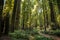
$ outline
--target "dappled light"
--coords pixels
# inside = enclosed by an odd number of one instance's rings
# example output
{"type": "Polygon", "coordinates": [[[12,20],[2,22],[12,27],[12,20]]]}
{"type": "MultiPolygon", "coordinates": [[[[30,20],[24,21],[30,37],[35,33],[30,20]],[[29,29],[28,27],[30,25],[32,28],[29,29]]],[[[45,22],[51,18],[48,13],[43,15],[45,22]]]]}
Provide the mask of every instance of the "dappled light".
{"type": "Polygon", "coordinates": [[[58,0],[0,0],[0,40],[60,40],[60,1],[58,0]]]}

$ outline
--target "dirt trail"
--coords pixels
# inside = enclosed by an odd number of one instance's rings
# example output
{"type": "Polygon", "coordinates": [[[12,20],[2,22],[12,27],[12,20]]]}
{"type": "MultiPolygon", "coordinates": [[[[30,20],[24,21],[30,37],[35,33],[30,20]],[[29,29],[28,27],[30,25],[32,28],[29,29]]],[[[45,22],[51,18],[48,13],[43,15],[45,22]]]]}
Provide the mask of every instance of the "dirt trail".
{"type": "MultiPolygon", "coordinates": [[[[39,32],[39,34],[48,38],[51,38],[55,40],[60,40],[60,37],[55,36],[51,35],[45,34],[39,32]]],[[[10,40],[12,39],[8,36],[2,36],[1,38],[0,36],[0,40],[10,40]]]]}
{"type": "Polygon", "coordinates": [[[60,40],[60,37],[55,36],[46,34],[40,33],[39,34],[44,36],[48,38],[51,38],[55,40],[60,40]]]}
{"type": "Polygon", "coordinates": [[[8,36],[2,36],[1,38],[0,36],[0,40],[10,40],[12,39],[8,36]]]}

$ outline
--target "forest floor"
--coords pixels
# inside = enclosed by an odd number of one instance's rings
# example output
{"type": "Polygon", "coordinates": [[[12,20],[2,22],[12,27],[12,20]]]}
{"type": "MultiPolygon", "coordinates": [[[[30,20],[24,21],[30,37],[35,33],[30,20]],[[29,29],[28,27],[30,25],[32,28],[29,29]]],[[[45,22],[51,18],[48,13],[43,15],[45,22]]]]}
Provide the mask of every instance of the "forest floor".
{"type": "Polygon", "coordinates": [[[7,36],[2,36],[1,38],[0,36],[0,40],[11,40],[11,37],[7,36]]]}
{"type": "MultiPolygon", "coordinates": [[[[40,33],[39,34],[48,38],[51,38],[55,40],[60,40],[60,37],[55,36],[46,34],[40,33]]],[[[12,39],[8,36],[2,36],[0,39],[1,40],[10,40],[12,39]]]]}
{"type": "MultiPolygon", "coordinates": [[[[60,37],[52,35],[44,34],[39,32],[39,34],[45,37],[54,39],[55,40],[60,40],[60,37]]],[[[0,40],[11,40],[11,37],[7,36],[2,36],[1,38],[0,36],[0,40]]]]}
{"type": "Polygon", "coordinates": [[[40,33],[39,34],[48,38],[52,38],[54,40],[60,40],[60,37],[52,35],[40,33]]]}

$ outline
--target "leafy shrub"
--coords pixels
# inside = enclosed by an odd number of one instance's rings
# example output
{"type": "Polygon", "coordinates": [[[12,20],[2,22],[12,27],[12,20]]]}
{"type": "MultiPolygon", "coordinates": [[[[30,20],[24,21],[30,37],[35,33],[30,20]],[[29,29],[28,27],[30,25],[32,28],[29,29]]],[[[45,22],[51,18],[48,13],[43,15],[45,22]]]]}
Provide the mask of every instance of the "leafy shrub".
{"type": "Polygon", "coordinates": [[[20,39],[28,39],[30,37],[28,35],[30,34],[27,34],[23,31],[15,31],[14,33],[10,33],[9,35],[14,38],[18,39],[22,38],[20,39]]]}
{"type": "Polygon", "coordinates": [[[50,38],[47,38],[43,36],[39,35],[41,36],[37,35],[35,36],[35,40],[54,40],[50,38]]]}
{"type": "Polygon", "coordinates": [[[60,36],[60,30],[56,30],[56,31],[51,32],[52,35],[60,36]]]}
{"type": "Polygon", "coordinates": [[[39,34],[37,29],[33,29],[31,32],[31,34],[38,35],[36,34],[40,35],[39,34]]]}
{"type": "Polygon", "coordinates": [[[52,35],[60,36],[60,30],[56,30],[52,31],[46,31],[41,33],[43,33],[47,34],[52,35]]]}
{"type": "Polygon", "coordinates": [[[44,37],[39,34],[38,34],[37,30],[32,30],[34,31],[16,31],[12,33],[9,33],[9,34],[12,39],[13,40],[29,40],[30,36],[32,36],[33,36],[35,40],[51,40],[51,39],[44,37]],[[31,34],[32,34],[33,35],[31,35],[31,34]]]}

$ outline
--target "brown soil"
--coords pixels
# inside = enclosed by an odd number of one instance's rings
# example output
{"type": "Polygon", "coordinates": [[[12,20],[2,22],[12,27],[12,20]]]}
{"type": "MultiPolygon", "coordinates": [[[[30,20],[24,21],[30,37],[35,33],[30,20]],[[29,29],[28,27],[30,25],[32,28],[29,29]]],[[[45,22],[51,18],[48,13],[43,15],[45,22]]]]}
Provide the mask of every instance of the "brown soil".
{"type": "Polygon", "coordinates": [[[52,35],[45,34],[41,33],[39,33],[39,34],[44,36],[48,38],[51,38],[55,40],[60,40],[60,37],[52,35]]]}
{"type": "Polygon", "coordinates": [[[10,40],[12,39],[8,36],[2,36],[1,38],[0,36],[0,40],[10,40]]]}

